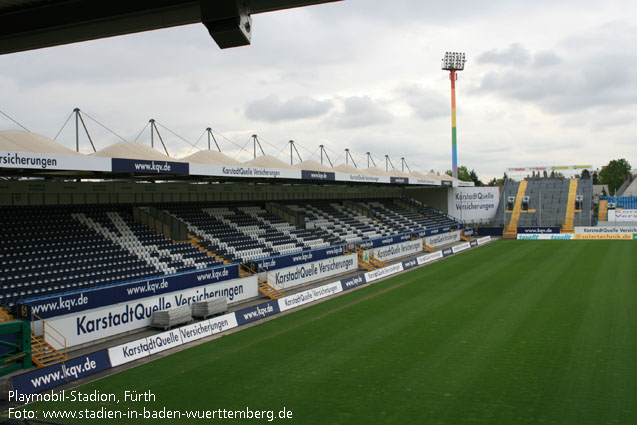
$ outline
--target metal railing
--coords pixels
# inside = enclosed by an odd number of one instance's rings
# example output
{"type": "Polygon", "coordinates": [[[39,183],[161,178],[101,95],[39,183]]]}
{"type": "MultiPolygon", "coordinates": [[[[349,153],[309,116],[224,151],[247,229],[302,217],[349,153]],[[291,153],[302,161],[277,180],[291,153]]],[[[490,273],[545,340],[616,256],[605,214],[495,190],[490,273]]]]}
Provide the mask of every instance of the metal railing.
{"type": "MultiPolygon", "coordinates": [[[[67,341],[65,336],[58,330],[45,320],[33,312],[32,314],[33,317],[41,322],[42,326],[42,339],[51,345],[47,339],[47,336],[53,341],[58,344],[58,346],[63,348],[64,357],[68,359],[67,345],[67,341]],[[47,332],[47,328],[50,330],[47,332]]],[[[32,329],[36,336],[40,336],[35,333],[35,323],[36,322],[32,321],[32,329]]],[[[59,351],[61,351],[56,347],[52,347],[59,351]]]]}

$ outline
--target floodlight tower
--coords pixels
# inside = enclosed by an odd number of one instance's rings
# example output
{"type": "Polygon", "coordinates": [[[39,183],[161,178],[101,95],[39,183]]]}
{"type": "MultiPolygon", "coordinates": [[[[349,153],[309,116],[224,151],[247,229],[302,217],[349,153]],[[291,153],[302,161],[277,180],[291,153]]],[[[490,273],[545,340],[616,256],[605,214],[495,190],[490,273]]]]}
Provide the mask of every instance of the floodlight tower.
{"type": "Polygon", "coordinates": [[[450,71],[451,89],[451,108],[452,130],[452,174],[454,178],[458,178],[457,165],[457,141],[456,118],[455,82],[457,79],[457,72],[464,70],[464,66],[466,61],[465,57],[465,53],[453,52],[446,52],[442,62],[442,70],[450,71]]]}

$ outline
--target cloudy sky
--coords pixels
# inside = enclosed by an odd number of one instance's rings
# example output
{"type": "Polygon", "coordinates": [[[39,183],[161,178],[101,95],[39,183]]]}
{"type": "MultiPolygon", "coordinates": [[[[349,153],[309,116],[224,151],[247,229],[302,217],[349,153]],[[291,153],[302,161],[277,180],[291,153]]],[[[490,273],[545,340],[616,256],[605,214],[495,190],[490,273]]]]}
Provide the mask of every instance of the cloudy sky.
{"type": "MultiPolygon", "coordinates": [[[[324,143],[334,164],[344,162],[343,150],[349,147],[360,169],[368,166],[364,153],[369,151],[382,168],[387,154],[398,169],[403,156],[412,170],[443,172],[451,168],[450,93],[448,74],[439,69],[445,51],[466,51],[468,62],[457,83],[459,164],[475,170],[483,180],[502,175],[507,167],[582,164],[603,165],[612,159],[625,157],[634,167],[637,162],[637,61],[634,51],[637,39],[637,2],[627,0],[505,0],[438,2],[415,0],[348,0],[341,2],[253,16],[253,45],[221,51],[200,24],[0,56],[0,109],[32,131],[54,138],[75,106],[126,140],[150,143],[150,130],[141,131],[151,117],[157,120],[171,156],[179,157],[208,146],[203,130],[212,127],[223,152],[242,161],[251,159],[250,135],[257,133],[266,153],[289,161],[288,140],[295,140],[303,160],[318,159],[318,146],[324,143]]],[[[88,118],[86,122],[99,149],[121,140],[88,118]]],[[[74,128],[71,121],[58,136],[58,142],[74,149],[74,128]]],[[[19,128],[0,115],[0,130],[19,128]]],[[[82,140],[82,152],[92,151],[87,139],[82,140]]]]}

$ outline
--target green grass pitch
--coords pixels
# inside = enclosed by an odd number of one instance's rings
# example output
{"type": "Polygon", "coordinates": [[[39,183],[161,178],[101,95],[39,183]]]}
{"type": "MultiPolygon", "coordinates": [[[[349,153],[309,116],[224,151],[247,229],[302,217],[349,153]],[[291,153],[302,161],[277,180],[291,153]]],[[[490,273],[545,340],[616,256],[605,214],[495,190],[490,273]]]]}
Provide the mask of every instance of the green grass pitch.
{"type": "MultiPolygon", "coordinates": [[[[503,240],[392,278],[307,308],[89,384],[80,390],[118,394],[121,399],[125,390],[153,391],[156,402],[103,403],[106,408],[118,409],[227,410],[291,410],[292,420],[274,419],[277,423],[316,424],[516,424],[596,425],[637,423],[637,243],[626,241],[511,241],[503,240]]],[[[81,423],[181,424],[186,423],[268,423],[264,419],[202,420],[76,420],[68,422],[81,423]]],[[[33,406],[38,409],[96,409],[100,403],[50,403],[33,406]]]]}

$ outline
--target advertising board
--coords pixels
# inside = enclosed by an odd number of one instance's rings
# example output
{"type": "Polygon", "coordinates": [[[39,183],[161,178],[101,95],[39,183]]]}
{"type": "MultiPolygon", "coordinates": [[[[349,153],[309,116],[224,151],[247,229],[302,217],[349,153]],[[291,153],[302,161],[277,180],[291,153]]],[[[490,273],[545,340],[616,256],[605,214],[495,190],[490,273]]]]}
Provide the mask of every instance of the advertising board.
{"type": "Polygon", "coordinates": [[[267,273],[267,280],[273,282],[276,288],[284,289],[326,278],[358,269],[358,258],[357,254],[347,254],[349,255],[335,257],[276,270],[267,273]]]}
{"type": "Polygon", "coordinates": [[[492,221],[494,219],[500,199],[499,188],[495,187],[455,187],[449,190],[448,199],[448,214],[467,223],[476,223],[492,221]]]}
{"type": "Polygon", "coordinates": [[[234,295],[233,300],[230,304],[246,300],[258,296],[257,276],[244,278],[185,290],[131,301],[80,312],[79,314],[69,314],[49,319],[49,323],[66,337],[67,345],[71,347],[141,328],[151,325],[152,314],[156,311],[164,310],[206,299],[216,297],[218,293],[222,293],[227,289],[231,289],[234,295]]]}

